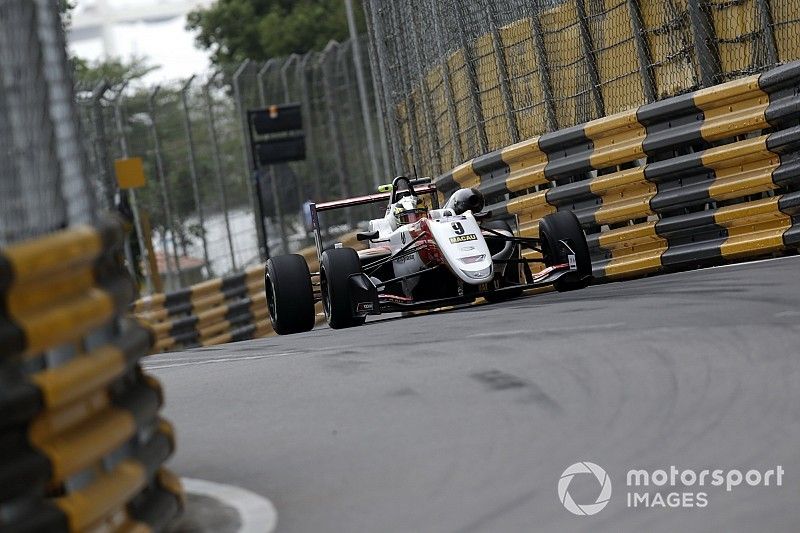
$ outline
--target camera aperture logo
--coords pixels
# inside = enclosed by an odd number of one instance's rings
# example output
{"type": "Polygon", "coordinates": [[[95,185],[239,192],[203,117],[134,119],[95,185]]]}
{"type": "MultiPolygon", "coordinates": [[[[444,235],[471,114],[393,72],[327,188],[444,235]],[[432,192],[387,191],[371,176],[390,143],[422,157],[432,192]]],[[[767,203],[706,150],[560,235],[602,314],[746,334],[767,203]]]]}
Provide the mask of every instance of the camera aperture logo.
{"type": "Polygon", "coordinates": [[[559,499],[564,507],[573,514],[580,516],[587,516],[596,514],[602,510],[608,503],[611,497],[612,489],[611,481],[605,470],[596,464],[588,461],[583,461],[569,466],[564,470],[558,483],[558,493],[559,499]],[[577,504],[573,499],[568,490],[574,476],[580,474],[593,474],[597,480],[600,486],[600,492],[594,503],[586,504],[577,504]]]}
{"type": "MultiPolygon", "coordinates": [[[[784,468],[780,465],[767,470],[713,469],[680,469],[673,464],[667,468],[654,470],[638,469],[627,470],[626,483],[627,488],[626,503],[627,508],[684,508],[705,508],[709,505],[710,492],[723,490],[728,493],[743,485],[751,487],[779,487],[783,485],[784,468]]],[[[592,462],[582,461],[569,466],[563,472],[558,482],[558,494],[561,504],[571,513],[580,516],[590,516],[598,513],[606,507],[610,500],[612,492],[611,480],[605,469],[592,462]],[[581,474],[593,474],[601,488],[594,503],[576,503],[569,492],[569,486],[575,476],[581,474]]]]}

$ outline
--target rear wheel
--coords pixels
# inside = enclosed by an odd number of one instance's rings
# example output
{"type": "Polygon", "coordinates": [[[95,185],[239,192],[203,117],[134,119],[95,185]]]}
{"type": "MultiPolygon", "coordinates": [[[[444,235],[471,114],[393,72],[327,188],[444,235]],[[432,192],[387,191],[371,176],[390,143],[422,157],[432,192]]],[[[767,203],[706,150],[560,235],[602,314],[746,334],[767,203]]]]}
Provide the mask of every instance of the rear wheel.
{"type": "Polygon", "coordinates": [[[329,326],[334,329],[341,329],[363,325],[367,317],[353,317],[348,284],[350,276],[361,272],[361,265],[356,251],[350,248],[337,248],[323,252],[320,264],[320,286],[322,294],[323,306],[329,326]]]}
{"type": "Polygon", "coordinates": [[[555,289],[562,292],[584,288],[588,285],[591,279],[592,269],[591,259],[585,235],[577,218],[572,211],[562,211],[545,216],[540,223],[539,230],[545,264],[549,266],[567,262],[567,252],[559,245],[559,241],[565,241],[574,252],[576,263],[577,273],[569,274],[561,278],[554,283],[555,289]]]}
{"type": "MultiPolygon", "coordinates": [[[[500,288],[516,285],[521,283],[519,264],[513,263],[507,263],[502,276],[500,279],[500,288]]],[[[520,288],[504,290],[500,292],[491,292],[484,295],[484,297],[489,303],[494,303],[521,296],[524,291],[520,288]]],[[[504,232],[508,232],[513,236],[513,231],[509,223],[503,220],[496,220],[483,223],[481,227],[485,229],[489,229],[504,232]]],[[[515,250],[511,253],[511,258],[519,258],[519,247],[515,245],[515,250]]],[[[490,251],[495,254],[495,252],[490,245],[490,251]]],[[[499,246],[498,252],[502,250],[502,246],[499,246]]]]}
{"type": "Polygon", "coordinates": [[[273,257],[267,261],[265,277],[265,286],[266,296],[271,323],[276,333],[283,335],[304,332],[313,329],[315,322],[314,297],[309,268],[304,258],[299,255],[293,254],[273,257]]]}

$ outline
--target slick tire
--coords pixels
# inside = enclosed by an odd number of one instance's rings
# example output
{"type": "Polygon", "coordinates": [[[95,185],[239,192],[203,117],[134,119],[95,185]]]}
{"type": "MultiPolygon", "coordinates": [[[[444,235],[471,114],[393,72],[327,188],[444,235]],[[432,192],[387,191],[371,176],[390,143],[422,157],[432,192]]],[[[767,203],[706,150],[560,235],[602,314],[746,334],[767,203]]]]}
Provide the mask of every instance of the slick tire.
{"type": "Polygon", "coordinates": [[[356,251],[351,248],[336,248],[323,252],[320,264],[320,285],[324,310],[329,326],[334,329],[341,329],[359,326],[364,324],[366,317],[353,317],[348,284],[350,275],[361,272],[361,265],[356,251]]]}
{"type": "Polygon", "coordinates": [[[554,283],[555,290],[563,292],[584,288],[590,283],[592,274],[592,263],[585,235],[577,218],[572,211],[561,211],[545,216],[540,223],[539,229],[545,263],[548,266],[565,262],[567,259],[565,254],[558,242],[563,240],[569,244],[575,254],[577,274],[570,274],[561,278],[554,283]]]}
{"type": "Polygon", "coordinates": [[[265,290],[270,320],[276,333],[283,335],[305,332],[313,329],[315,322],[314,295],[308,266],[304,258],[299,255],[294,254],[272,257],[267,262],[265,276],[265,290]]]}

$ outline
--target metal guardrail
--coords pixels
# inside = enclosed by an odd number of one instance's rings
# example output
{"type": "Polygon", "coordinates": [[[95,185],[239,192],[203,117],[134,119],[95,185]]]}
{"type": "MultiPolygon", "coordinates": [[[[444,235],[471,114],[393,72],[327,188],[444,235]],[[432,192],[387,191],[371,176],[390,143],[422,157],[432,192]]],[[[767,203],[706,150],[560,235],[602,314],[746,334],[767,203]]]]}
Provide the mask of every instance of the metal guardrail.
{"type": "Polygon", "coordinates": [[[488,197],[494,216],[517,215],[520,235],[537,236],[539,220],[547,214],[564,209],[574,210],[587,232],[596,278],[635,276],[697,262],[754,257],[796,247],[800,241],[800,193],[796,192],[800,179],[800,62],[793,62],[764,73],[670,98],[584,124],[532,138],[468,161],[434,180],[444,195],[459,187],[476,187],[488,197]]]}
{"type": "Polygon", "coordinates": [[[159,382],[142,372],[139,361],[153,345],[150,331],[124,316],[134,291],[121,259],[122,227],[116,220],[105,220],[96,227],[79,226],[0,249],[0,347],[0,496],[0,531],[162,530],[182,509],[182,492],[179,481],[162,465],[176,448],[172,426],[158,414],[164,398],[159,382]]]}

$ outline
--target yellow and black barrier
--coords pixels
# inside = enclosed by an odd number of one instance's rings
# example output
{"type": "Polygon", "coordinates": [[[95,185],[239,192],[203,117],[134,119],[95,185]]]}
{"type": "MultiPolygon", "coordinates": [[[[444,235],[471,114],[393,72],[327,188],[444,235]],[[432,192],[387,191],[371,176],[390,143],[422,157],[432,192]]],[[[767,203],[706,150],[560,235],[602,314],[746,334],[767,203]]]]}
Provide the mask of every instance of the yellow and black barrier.
{"type": "MultiPolygon", "coordinates": [[[[203,282],[171,293],[154,295],[140,299],[132,305],[131,310],[139,321],[147,326],[155,334],[154,352],[172,351],[195,347],[210,346],[268,336],[274,334],[269,318],[265,292],[263,264],[247,268],[244,272],[203,282]]],[[[315,247],[310,247],[299,252],[307,261],[311,273],[319,270],[315,247]]],[[[364,246],[356,239],[355,232],[339,237],[344,246],[355,247],[364,246]]],[[[318,308],[318,321],[322,320],[321,308],[318,308]]]]}
{"type": "Polygon", "coordinates": [[[792,62],[767,72],[649,104],[574,127],[542,135],[474,159],[435,179],[444,196],[459,187],[475,187],[486,195],[494,217],[517,216],[521,236],[537,236],[539,219],[559,210],[574,210],[586,230],[593,257],[594,276],[600,278],[632,276],[704,262],[755,257],[798,247],[797,191],[800,181],[800,62],[792,62]]]}
{"type": "Polygon", "coordinates": [[[183,497],[179,482],[163,465],[176,448],[172,426],[158,415],[164,399],[158,381],[143,373],[138,360],[149,352],[154,340],[151,331],[125,316],[134,289],[121,261],[122,232],[120,223],[111,219],[94,227],[77,227],[0,249],[0,339],[0,451],[0,504],[12,506],[20,511],[0,517],[0,531],[160,531],[180,512],[183,497]]]}

